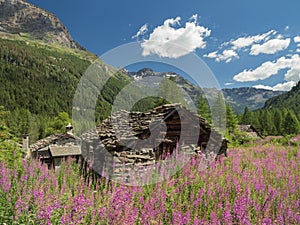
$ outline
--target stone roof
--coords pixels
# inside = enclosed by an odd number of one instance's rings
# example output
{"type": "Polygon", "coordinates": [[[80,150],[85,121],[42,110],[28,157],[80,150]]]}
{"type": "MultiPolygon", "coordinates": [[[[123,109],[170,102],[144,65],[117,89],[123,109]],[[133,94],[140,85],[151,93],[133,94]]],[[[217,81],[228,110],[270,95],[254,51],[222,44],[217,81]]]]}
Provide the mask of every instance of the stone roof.
{"type": "Polygon", "coordinates": [[[250,125],[238,125],[240,131],[245,132],[252,132],[255,130],[252,130],[252,127],[254,126],[250,125]]]}
{"type": "Polygon", "coordinates": [[[81,155],[81,151],[79,146],[75,145],[71,146],[70,145],[60,146],[52,145],[54,146],[49,146],[50,152],[52,156],[52,157],[56,157],[71,156],[81,155]]]}
{"type": "Polygon", "coordinates": [[[30,148],[32,152],[38,151],[38,150],[46,147],[52,144],[54,144],[61,140],[63,140],[70,139],[70,138],[75,140],[75,137],[73,135],[67,134],[53,134],[34,143],[35,144],[30,145],[30,148]]]}
{"type": "MultiPolygon", "coordinates": [[[[131,142],[135,144],[137,140],[143,140],[148,138],[151,133],[149,127],[161,126],[165,123],[160,123],[163,121],[173,125],[173,121],[171,121],[171,116],[175,113],[184,115],[184,121],[188,124],[191,120],[191,124],[189,124],[189,128],[192,132],[193,128],[200,129],[201,135],[208,135],[208,137],[211,132],[215,132],[205,118],[201,117],[196,113],[189,110],[179,104],[168,104],[161,106],[157,107],[150,111],[146,112],[130,112],[123,110],[121,110],[113,114],[108,118],[103,121],[101,125],[97,127],[95,131],[91,132],[84,133],[81,137],[88,140],[95,139],[95,134],[101,139],[101,143],[105,145],[107,149],[108,148],[114,149],[122,146],[122,142],[126,142],[128,147],[131,142]],[[195,121],[199,121],[199,124],[194,124],[195,121]]],[[[173,141],[175,140],[170,140],[164,139],[164,142],[173,141]]],[[[161,129],[156,129],[159,130],[163,130],[163,126],[161,129]]],[[[175,126],[179,124],[174,124],[175,126]]]]}
{"type": "Polygon", "coordinates": [[[247,132],[249,136],[253,137],[256,138],[254,137],[259,137],[263,138],[262,136],[253,125],[249,124],[247,125],[238,125],[239,130],[242,132],[247,132]]]}

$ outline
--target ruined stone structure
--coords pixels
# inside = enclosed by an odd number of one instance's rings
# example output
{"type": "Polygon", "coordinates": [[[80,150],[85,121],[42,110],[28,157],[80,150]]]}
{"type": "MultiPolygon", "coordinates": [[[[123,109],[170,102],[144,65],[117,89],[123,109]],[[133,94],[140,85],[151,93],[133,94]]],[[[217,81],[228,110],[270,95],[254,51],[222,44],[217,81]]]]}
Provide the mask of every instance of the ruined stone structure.
{"type": "Polygon", "coordinates": [[[114,114],[103,122],[100,126],[95,129],[85,133],[81,136],[81,149],[83,157],[89,165],[93,165],[93,167],[100,175],[104,164],[111,164],[114,160],[114,167],[107,171],[117,177],[119,173],[124,173],[121,168],[125,165],[142,166],[146,167],[155,164],[158,160],[163,159],[168,153],[171,154],[177,146],[182,146],[179,151],[184,151],[188,154],[196,155],[208,149],[216,154],[220,152],[226,154],[227,143],[218,132],[214,130],[208,122],[203,118],[178,104],[168,104],[156,108],[148,112],[129,112],[122,110],[114,114]]]}
{"type": "Polygon", "coordinates": [[[263,137],[253,125],[238,125],[239,130],[242,132],[246,133],[247,135],[247,137],[257,139],[263,139],[263,137]]]}

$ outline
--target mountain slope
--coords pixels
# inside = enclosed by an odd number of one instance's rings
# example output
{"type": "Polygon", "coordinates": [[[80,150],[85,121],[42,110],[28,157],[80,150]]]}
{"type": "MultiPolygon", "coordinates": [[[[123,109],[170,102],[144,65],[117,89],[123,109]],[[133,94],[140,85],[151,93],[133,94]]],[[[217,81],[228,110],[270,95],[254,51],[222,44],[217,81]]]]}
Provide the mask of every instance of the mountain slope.
{"type": "MultiPolygon", "coordinates": [[[[91,53],[84,50],[73,40],[65,27],[56,16],[44,10],[22,0],[0,0],[0,27],[2,31],[0,34],[0,70],[1,74],[0,79],[0,105],[4,105],[8,110],[25,109],[31,113],[52,116],[61,111],[71,112],[72,100],[79,81],[82,75],[85,71],[97,57],[91,53]],[[27,33],[23,36],[21,32],[27,33]]],[[[131,79],[124,75],[117,74],[114,82],[111,82],[105,90],[114,89],[118,89],[123,80],[127,82],[131,79]]],[[[114,74],[116,70],[101,62],[100,65],[102,72],[114,74]]],[[[110,98],[102,96],[102,100],[107,102],[110,98]]],[[[115,91],[109,92],[112,96],[115,91]]]]}
{"type": "MultiPolygon", "coordinates": [[[[109,79],[100,91],[99,100],[108,104],[112,104],[114,100],[114,96],[117,95],[120,89],[130,82],[131,78],[106,64],[89,52],[54,46],[45,44],[39,45],[39,43],[22,40],[13,40],[3,39],[0,37],[0,99],[0,105],[4,105],[7,110],[26,109],[31,113],[49,116],[53,116],[62,111],[67,111],[70,115],[72,108],[72,102],[78,83],[82,76],[93,62],[97,59],[97,64],[98,68],[97,73],[99,77],[110,75],[109,79]]],[[[104,113],[101,118],[108,116],[104,113]]]]}
{"type": "MultiPolygon", "coordinates": [[[[22,134],[27,133],[32,134],[31,140],[43,137],[44,126],[50,121],[60,112],[67,112],[71,116],[74,95],[80,79],[92,62],[89,60],[93,58],[88,52],[80,52],[66,48],[57,48],[50,45],[40,45],[26,41],[0,39],[0,104],[10,111],[8,122],[9,126],[17,136],[21,137],[22,134]]],[[[115,70],[102,62],[99,62],[99,75],[111,74],[112,76],[107,83],[99,95],[98,101],[95,107],[97,122],[101,121],[110,115],[111,106],[113,102],[114,98],[123,87],[130,82],[130,78],[122,73],[115,73],[115,70]]]]}
{"type": "Polygon", "coordinates": [[[42,40],[47,43],[55,43],[67,47],[79,49],[83,49],[80,45],[73,40],[66,28],[55,15],[52,14],[47,11],[33,5],[23,0],[0,0],[0,32],[7,34],[15,34],[21,36],[25,36],[32,39],[42,40]]]}
{"type": "MultiPolygon", "coordinates": [[[[9,112],[6,119],[8,125],[16,136],[20,137],[24,134],[29,134],[32,140],[44,137],[45,128],[53,119],[58,113],[64,111],[71,115],[74,95],[79,81],[86,70],[97,57],[81,48],[71,37],[68,31],[55,15],[21,0],[0,0],[0,90],[0,106],[4,106],[9,112]]],[[[104,76],[110,73],[111,77],[99,95],[95,108],[95,114],[98,123],[110,115],[111,108],[114,98],[120,90],[132,79],[121,73],[116,73],[116,69],[109,66],[99,60],[98,65],[99,66],[98,75],[104,76]]]]}
{"type": "Polygon", "coordinates": [[[295,86],[289,91],[288,92],[272,98],[267,101],[266,102],[264,107],[265,109],[284,108],[294,110],[295,113],[298,113],[300,110],[300,80],[296,86],[295,86]]]}

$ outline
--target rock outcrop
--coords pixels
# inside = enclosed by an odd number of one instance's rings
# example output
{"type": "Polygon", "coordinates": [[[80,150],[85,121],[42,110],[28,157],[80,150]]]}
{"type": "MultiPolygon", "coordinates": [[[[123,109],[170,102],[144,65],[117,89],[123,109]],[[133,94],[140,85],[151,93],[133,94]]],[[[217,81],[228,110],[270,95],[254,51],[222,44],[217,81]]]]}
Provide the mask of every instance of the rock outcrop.
{"type": "Polygon", "coordinates": [[[73,40],[65,26],[61,22],[56,16],[49,12],[33,5],[23,0],[0,0],[0,32],[5,33],[22,35],[32,39],[36,39],[45,41],[47,43],[54,43],[59,44],[63,46],[78,49],[83,49],[80,45],[73,40]]]}

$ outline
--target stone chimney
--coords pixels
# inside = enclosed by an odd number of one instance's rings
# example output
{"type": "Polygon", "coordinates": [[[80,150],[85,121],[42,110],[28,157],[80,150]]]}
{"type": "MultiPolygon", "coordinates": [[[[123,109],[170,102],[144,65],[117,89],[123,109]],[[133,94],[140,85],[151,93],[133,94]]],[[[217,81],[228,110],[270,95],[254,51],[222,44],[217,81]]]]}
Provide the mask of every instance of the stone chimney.
{"type": "Polygon", "coordinates": [[[29,135],[26,134],[22,136],[22,150],[23,148],[25,153],[26,151],[26,158],[31,158],[32,156],[31,151],[29,147],[29,135]]]}
{"type": "Polygon", "coordinates": [[[66,134],[73,135],[73,127],[70,122],[66,127],[66,134]]]}

